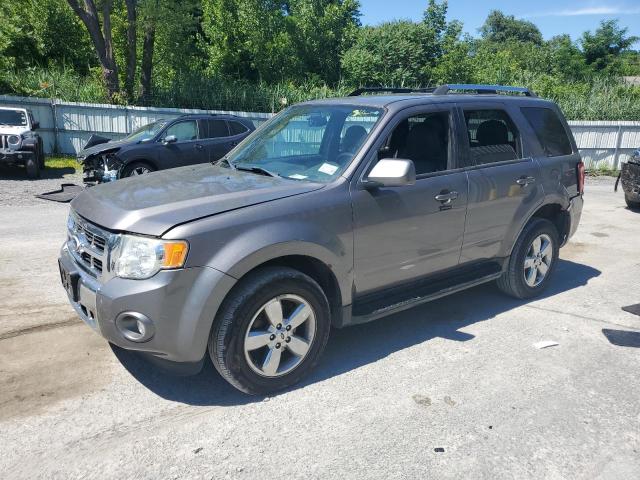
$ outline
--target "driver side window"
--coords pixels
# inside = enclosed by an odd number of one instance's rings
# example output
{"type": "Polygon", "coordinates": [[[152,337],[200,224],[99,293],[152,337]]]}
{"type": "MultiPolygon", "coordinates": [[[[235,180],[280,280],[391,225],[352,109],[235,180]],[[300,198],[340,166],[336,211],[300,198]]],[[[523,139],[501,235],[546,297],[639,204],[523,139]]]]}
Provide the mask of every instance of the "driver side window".
{"type": "Polygon", "coordinates": [[[420,175],[447,170],[449,163],[449,148],[450,132],[449,111],[445,112],[433,112],[412,116],[399,123],[388,138],[379,154],[379,158],[396,158],[412,160],[415,166],[416,175],[420,175]]]}
{"type": "Polygon", "coordinates": [[[178,142],[188,141],[193,140],[197,140],[198,136],[198,133],[196,121],[184,121],[175,124],[167,128],[164,135],[165,138],[171,135],[175,136],[178,142]]]}

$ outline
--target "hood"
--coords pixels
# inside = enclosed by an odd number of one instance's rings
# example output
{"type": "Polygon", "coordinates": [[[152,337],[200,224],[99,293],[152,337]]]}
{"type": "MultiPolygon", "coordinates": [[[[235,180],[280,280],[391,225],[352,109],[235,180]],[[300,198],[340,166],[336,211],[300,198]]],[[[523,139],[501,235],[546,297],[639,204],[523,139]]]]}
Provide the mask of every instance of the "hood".
{"type": "Polygon", "coordinates": [[[18,126],[0,125],[0,134],[3,135],[19,135],[24,134],[30,132],[29,128],[26,126],[18,126]]]}
{"type": "Polygon", "coordinates": [[[232,210],[309,192],[323,188],[323,184],[301,182],[277,177],[270,177],[204,164],[165,170],[140,176],[127,178],[86,189],[72,201],[71,206],[79,215],[100,226],[112,230],[159,236],[178,224],[232,210]]]}
{"type": "MultiPolygon", "coordinates": [[[[138,142],[133,141],[121,140],[109,140],[103,143],[96,144],[91,142],[94,138],[93,135],[86,144],[90,146],[88,148],[86,147],[78,153],[78,157],[82,159],[86,158],[90,156],[102,153],[109,151],[116,150],[128,145],[132,145],[138,142]]],[[[103,138],[102,136],[97,138],[103,138]]]]}

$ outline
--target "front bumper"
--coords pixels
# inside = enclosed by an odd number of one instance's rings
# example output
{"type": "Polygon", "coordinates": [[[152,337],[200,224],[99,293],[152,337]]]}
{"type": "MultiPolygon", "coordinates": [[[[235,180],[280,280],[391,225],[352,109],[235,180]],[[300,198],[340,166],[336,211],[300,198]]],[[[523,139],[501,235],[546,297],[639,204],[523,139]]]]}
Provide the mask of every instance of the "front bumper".
{"type": "Polygon", "coordinates": [[[235,279],[212,268],[198,267],[160,272],[148,280],[133,280],[113,278],[102,284],[73,259],[65,244],[61,251],[59,261],[63,270],[77,278],[76,299],[67,291],[70,303],[83,321],[110,342],[125,349],[145,352],[162,359],[174,362],[200,362],[205,355],[211,326],[221,302],[235,283],[235,279]],[[153,321],[154,333],[150,339],[142,343],[132,341],[126,338],[116,325],[116,319],[122,312],[138,312],[153,321]]]}
{"type": "Polygon", "coordinates": [[[0,163],[12,165],[22,165],[30,158],[34,158],[34,152],[25,150],[0,149],[0,163]]]}

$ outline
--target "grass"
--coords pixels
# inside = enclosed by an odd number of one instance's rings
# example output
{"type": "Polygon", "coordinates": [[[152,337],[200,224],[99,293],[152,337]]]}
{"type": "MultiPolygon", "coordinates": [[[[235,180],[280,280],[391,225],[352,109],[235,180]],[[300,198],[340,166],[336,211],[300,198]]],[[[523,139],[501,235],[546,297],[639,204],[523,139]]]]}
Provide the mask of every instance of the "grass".
{"type": "Polygon", "coordinates": [[[77,172],[80,171],[80,165],[74,157],[60,156],[46,156],[45,162],[46,168],[57,169],[68,169],[70,168],[77,172]]]}
{"type": "Polygon", "coordinates": [[[617,177],[620,171],[607,166],[600,166],[596,168],[586,169],[586,175],[593,177],[606,176],[617,177]]]}

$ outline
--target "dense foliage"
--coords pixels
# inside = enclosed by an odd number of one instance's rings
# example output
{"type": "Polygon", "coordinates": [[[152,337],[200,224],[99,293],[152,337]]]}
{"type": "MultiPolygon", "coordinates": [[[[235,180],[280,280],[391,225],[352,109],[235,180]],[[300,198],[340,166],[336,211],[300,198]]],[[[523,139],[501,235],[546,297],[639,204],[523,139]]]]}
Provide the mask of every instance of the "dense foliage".
{"type": "Polygon", "coordinates": [[[407,86],[429,86],[449,82],[514,84],[528,86],[540,94],[558,101],[570,119],[640,119],[640,88],[623,84],[622,76],[640,76],[640,52],[633,50],[638,41],[614,20],[603,21],[597,30],[585,33],[575,42],[566,34],[545,41],[535,24],[492,10],[476,38],[462,34],[462,23],[446,19],[447,3],[428,0],[421,21],[396,20],[376,26],[361,26],[358,0],[30,0],[26,1],[0,0],[0,93],[61,98],[74,101],[130,103],[183,107],[276,111],[296,101],[348,93],[351,88],[364,85],[407,86]]]}

